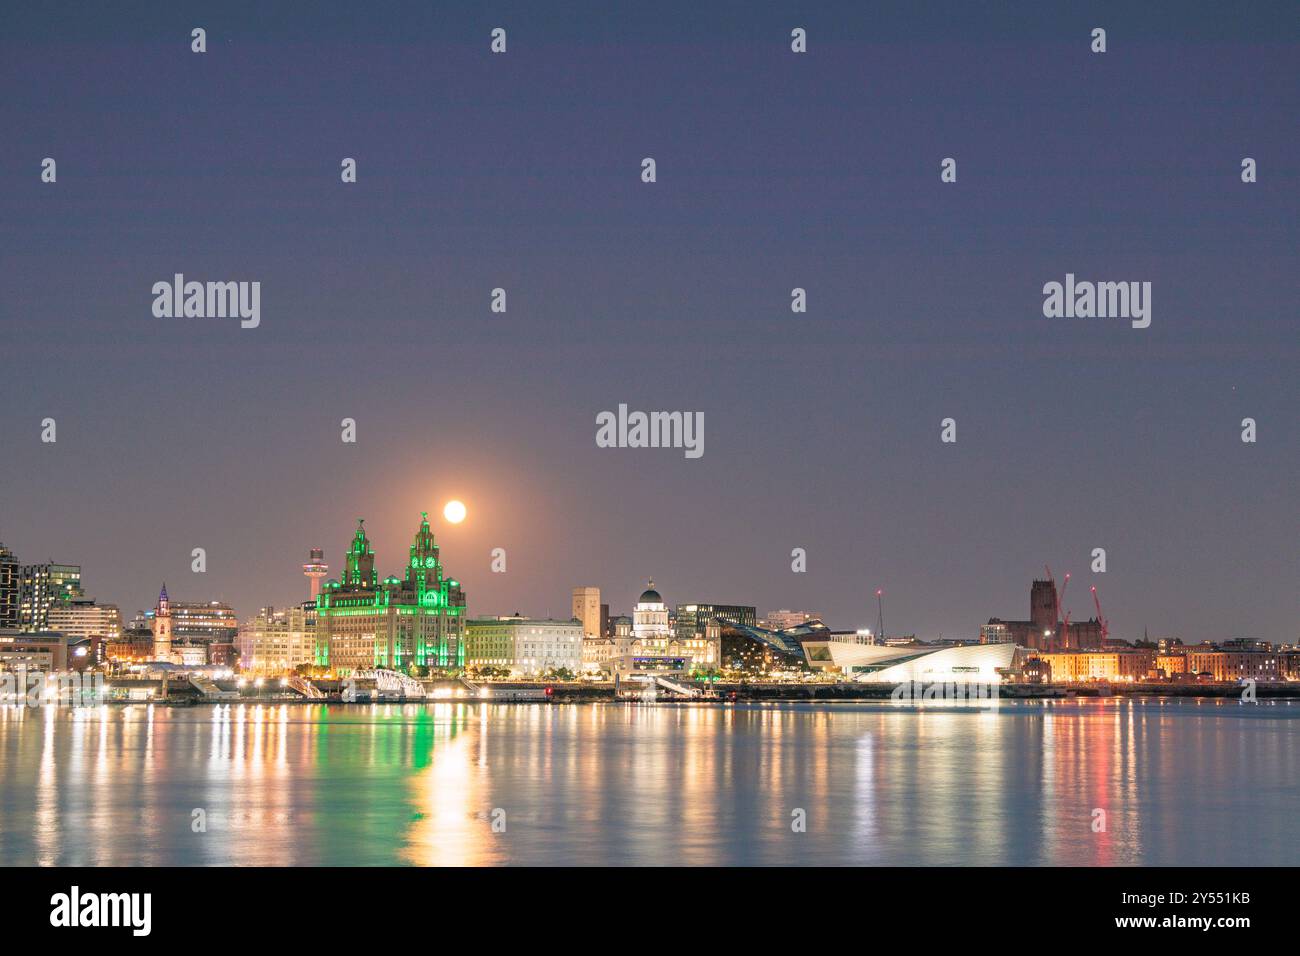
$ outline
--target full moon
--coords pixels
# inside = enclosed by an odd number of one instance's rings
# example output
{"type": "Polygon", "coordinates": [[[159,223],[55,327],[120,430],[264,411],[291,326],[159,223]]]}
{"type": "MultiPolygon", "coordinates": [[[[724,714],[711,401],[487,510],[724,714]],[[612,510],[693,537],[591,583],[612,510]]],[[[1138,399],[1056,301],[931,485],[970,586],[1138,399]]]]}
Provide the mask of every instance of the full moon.
{"type": "Polygon", "coordinates": [[[453,524],[459,524],[464,520],[467,514],[466,506],[460,500],[452,500],[445,505],[443,513],[446,520],[453,524]]]}

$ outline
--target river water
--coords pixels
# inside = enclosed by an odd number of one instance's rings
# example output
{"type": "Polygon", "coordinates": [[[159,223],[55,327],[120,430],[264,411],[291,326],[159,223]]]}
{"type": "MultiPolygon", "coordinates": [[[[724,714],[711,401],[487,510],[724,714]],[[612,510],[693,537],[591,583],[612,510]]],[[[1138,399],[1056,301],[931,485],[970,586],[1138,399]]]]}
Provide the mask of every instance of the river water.
{"type": "Polygon", "coordinates": [[[80,709],[0,707],[0,865],[493,865],[497,864],[726,865],[1275,865],[1300,863],[1300,701],[1110,700],[1002,701],[991,707],[931,702],[921,708],[891,702],[751,705],[623,704],[222,705],[173,708],[143,704],[80,709]]]}

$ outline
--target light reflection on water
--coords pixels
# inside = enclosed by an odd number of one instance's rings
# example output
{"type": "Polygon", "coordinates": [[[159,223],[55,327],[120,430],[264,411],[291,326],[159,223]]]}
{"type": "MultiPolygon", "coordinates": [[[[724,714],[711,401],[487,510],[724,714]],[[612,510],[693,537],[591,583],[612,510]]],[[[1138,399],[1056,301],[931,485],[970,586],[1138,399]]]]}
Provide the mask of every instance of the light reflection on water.
{"type": "Polygon", "coordinates": [[[719,706],[618,704],[510,705],[452,702],[417,705],[225,705],[175,709],[142,704],[88,709],[0,707],[0,865],[152,865],[815,864],[819,865],[1294,864],[1300,856],[1300,799],[1293,786],[1300,763],[1300,703],[1179,700],[1111,700],[1001,702],[994,706],[928,704],[922,709],[885,702],[719,706]],[[806,813],[807,831],[791,831],[794,809],[806,813]],[[1105,830],[1095,830],[1096,810],[1104,812],[1105,830]]]}

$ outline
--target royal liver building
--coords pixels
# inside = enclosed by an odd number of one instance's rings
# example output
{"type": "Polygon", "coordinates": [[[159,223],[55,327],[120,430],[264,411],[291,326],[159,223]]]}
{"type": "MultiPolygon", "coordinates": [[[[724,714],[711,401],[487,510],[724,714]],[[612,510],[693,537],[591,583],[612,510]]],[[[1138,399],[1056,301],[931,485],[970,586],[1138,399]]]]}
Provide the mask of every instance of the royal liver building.
{"type": "Polygon", "coordinates": [[[458,581],[445,577],[426,513],[422,513],[422,520],[411,547],[404,578],[390,577],[380,582],[374,569],[375,557],[360,519],[348,551],[341,581],[329,580],[317,598],[317,662],[341,676],[376,666],[410,673],[411,667],[454,668],[464,667],[465,598],[458,581]]]}

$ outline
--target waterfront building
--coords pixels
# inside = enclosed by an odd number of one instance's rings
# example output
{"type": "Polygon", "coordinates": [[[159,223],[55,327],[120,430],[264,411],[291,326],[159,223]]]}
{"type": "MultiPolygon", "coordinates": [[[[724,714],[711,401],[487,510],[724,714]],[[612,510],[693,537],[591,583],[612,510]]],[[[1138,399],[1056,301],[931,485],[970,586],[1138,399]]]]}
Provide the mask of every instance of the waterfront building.
{"type": "Polygon", "coordinates": [[[465,666],[489,666],[508,669],[513,676],[540,676],[554,670],[565,669],[576,675],[583,667],[584,625],[578,620],[562,621],[547,619],[535,619],[515,616],[471,619],[467,622],[465,630],[465,666]]]}
{"type": "Polygon", "coordinates": [[[1283,663],[1279,654],[1272,650],[1228,650],[1216,648],[1207,649],[1194,646],[1186,648],[1187,669],[1189,673],[1197,675],[1202,679],[1224,682],[1235,682],[1244,680],[1275,681],[1283,679],[1283,663]]]}
{"type": "Polygon", "coordinates": [[[0,671],[14,672],[19,671],[52,673],[68,670],[68,642],[62,634],[47,632],[37,634],[15,629],[0,630],[0,671]]]}
{"type": "Polygon", "coordinates": [[[609,660],[621,660],[634,663],[639,659],[658,657],[684,661],[683,668],[688,671],[707,671],[720,668],[722,657],[720,627],[716,620],[711,620],[707,612],[700,618],[695,611],[686,612],[681,619],[672,620],[666,605],[651,579],[634,607],[630,637],[616,637],[609,660]]]}
{"type": "Polygon", "coordinates": [[[458,582],[445,576],[427,516],[424,512],[409,552],[408,564],[402,578],[392,576],[380,582],[374,569],[375,556],[360,519],[346,558],[341,580],[328,582],[317,598],[317,663],[344,677],[353,671],[378,667],[405,671],[413,667],[459,668],[465,665],[465,596],[458,582]]]}
{"type": "Polygon", "coordinates": [[[582,623],[583,634],[585,638],[594,638],[603,636],[600,591],[598,587],[585,586],[572,588],[572,617],[582,623]]]}
{"type": "Polygon", "coordinates": [[[718,626],[712,623],[705,632],[688,639],[679,639],[675,637],[641,639],[629,637],[587,639],[582,642],[582,671],[589,673],[603,672],[610,675],[617,673],[622,676],[648,669],[670,670],[691,673],[704,673],[717,670],[721,665],[721,644],[718,626]]]}
{"type": "Polygon", "coordinates": [[[1096,651],[1037,652],[1036,656],[1045,661],[1051,668],[1052,679],[1056,682],[1084,682],[1088,681],[1133,682],[1145,680],[1152,676],[1157,667],[1157,651],[1152,648],[1140,648],[1131,647],[1124,649],[1115,649],[1096,651]]]}
{"type": "Polygon", "coordinates": [[[1035,656],[1024,661],[1021,667],[1020,679],[1022,683],[1031,684],[1050,684],[1052,680],[1052,672],[1050,664],[1039,657],[1035,656]]]}
{"type": "Polygon", "coordinates": [[[20,626],[21,586],[21,566],[16,556],[0,542],[0,631],[9,630],[17,631],[20,626]]]}
{"type": "Polygon", "coordinates": [[[256,617],[240,626],[238,635],[239,661],[242,670],[257,674],[278,674],[315,662],[316,648],[315,607],[299,605],[287,608],[264,607],[256,617]]]}
{"type": "Polygon", "coordinates": [[[1280,661],[1280,672],[1283,680],[1292,681],[1300,681],[1300,652],[1288,651],[1279,655],[1280,661]]]}
{"type": "Polygon", "coordinates": [[[1024,653],[1013,644],[938,646],[919,644],[900,646],[866,644],[853,639],[836,640],[810,638],[801,645],[809,663],[823,666],[828,661],[853,681],[900,684],[916,681],[924,684],[944,683],[1000,683],[1012,679],[1018,672],[1024,653]]]}
{"type": "Polygon", "coordinates": [[[706,672],[718,669],[722,661],[721,626],[706,612],[701,618],[694,609],[677,616],[676,622],[671,623],[667,606],[651,581],[635,605],[632,617],[618,616],[609,619],[609,636],[584,639],[581,650],[581,668],[588,673],[601,672],[625,676],[648,668],[685,672],[706,672]],[[691,627],[682,626],[689,620],[691,627]]]}
{"type": "Polygon", "coordinates": [[[81,566],[48,563],[22,566],[20,574],[19,627],[32,633],[49,630],[48,613],[51,607],[83,596],[81,585],[81,566]]]}
{"type": "Polygon", "coordinates": [[[581,654],[581,668],[583,672],[593,674],[603,671],[608,671],[608,664],[617,654],[619,643],[614,637],[599,637],[597,638],[583,638],[581,654]]]}
{"type": "Polygon", "coordinates": [[[1188,661],[1185,653],[1168,653],[1157,651],[1155,667],[1167,678],[1176,678],[1188,674],[1188,661]]]}
{"type": "Polygon", "coordinates": [[[633,622],[631,617],[624,615],[617,615],[607,618],[602,636],[591,638],[584,637],[582,648],[582,670],[588,673],[609,672],[608,663],[619,654],[628,652],[632,644],[632,636],[633,622]]]}

